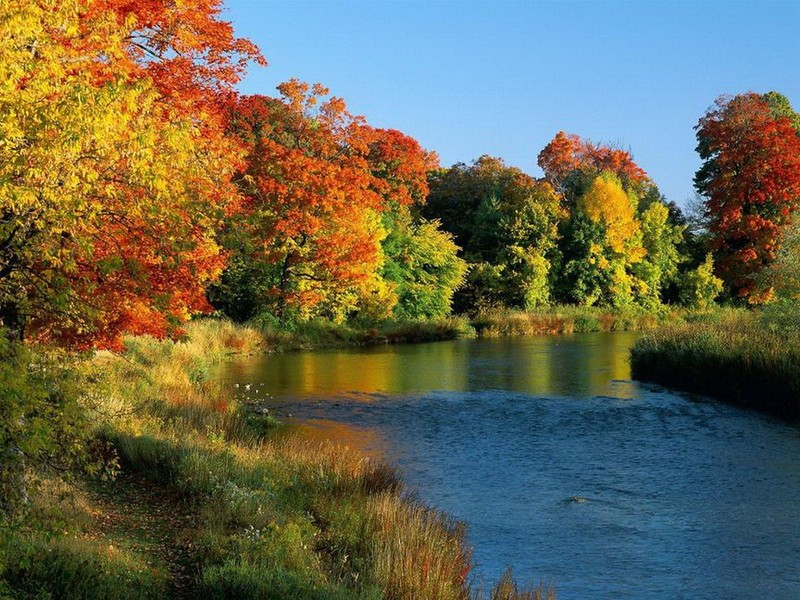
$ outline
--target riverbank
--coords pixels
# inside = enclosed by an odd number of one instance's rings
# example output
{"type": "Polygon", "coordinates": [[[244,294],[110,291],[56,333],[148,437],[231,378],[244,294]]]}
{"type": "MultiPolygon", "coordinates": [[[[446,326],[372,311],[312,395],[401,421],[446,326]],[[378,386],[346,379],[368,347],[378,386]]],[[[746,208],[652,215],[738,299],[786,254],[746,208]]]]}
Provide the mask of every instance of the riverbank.
{"type": "Polygon", "coordinates": [[[713,320],[691,322],[668,327],[648,334],[638,341],[631,351],[631,365],[634,378],[658,383],[674,388],[713,396],[723,401],[771,412],[793,418],[800,418],[800,332],[782,327],[774,327],[757,312],[740,310],[719,313],[713,320]]]}
{"type": "MultiPolygon", "coordinates": [[[[470,585],[470,552],[465,542],[463,525],[409,498],[395,470],[343,447],[304,441],[285,433],[280,424],[251,407],[235,401],[208,377],[213,365],[227,356],[272,350],[269,337],[256,329],[203,319],[189,326],[187,341],[176,343],[145,338],[127,338],[125,354],[97,353],[92,366],[101,375],[85,396],[85,407],[95,424],[94,446],[117,476],[101,481],[80,476],[70,479],[51,471],[37,472],[24,516],[5,529],[0,543],[0,597],[121,598],[205,597],[210,598],[468,598],[482,595],[470,585]]],[[[520,589],[506,577],[490,594],[493,599],[554,596],[542,588],[520,589]]]]}
{"type": "Polygon", "coordinates": [[[383,321],[352,323],[334,323],[322,320],[283,326],[254,322],[249,325],[263,336],[265,351],[276,353],[287,351],[373,345],[430,342],[475,337],[494,337],[520,335],[543,335],[619,331],[650,331],[666,323],[682,321],[691,313],[686,309],[670,309],[665,307],[657,311],[646,311],[639,309],[618,310],[594,307],[570,306],[552,306],[532,311],[498,310],[481,313],[473,317],[455,316],[432,320],[383,321]]]}

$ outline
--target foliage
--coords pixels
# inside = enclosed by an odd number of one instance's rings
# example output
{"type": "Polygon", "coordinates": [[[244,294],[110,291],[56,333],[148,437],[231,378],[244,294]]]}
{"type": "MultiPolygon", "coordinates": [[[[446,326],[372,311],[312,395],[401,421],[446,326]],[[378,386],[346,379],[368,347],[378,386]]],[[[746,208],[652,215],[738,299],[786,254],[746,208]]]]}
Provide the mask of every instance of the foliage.
{"type": "Polygon", "coordinates": [[[639,305],[656,309],[664,300],[675,299],[679,266],[685,262],[684,220],[677,206],[667,202],[655,185],[627,151],[586,141],[575,135],[559,132],[539,154],[539,164],[548,180],[560,193],[570,216],[561,225],[560,262],[553,289],[558,300],[588,305],[596,304],[616,306],[639,305]]]}
{"type": "Polygon", "coordinates": [[[0,331],[0,459],[0,519],[13,517],[18,510],[23,509],[28,497],[28,474],[50,469],[97,468],[89,453],[90,414],[80,398],[81,381],[79,363],[63,353],[40,350],[34,352],[17,342],[12,341],[0,331]]]}
{"type": "Polygon", "coordinates": [[[265,278],[266,297],[261,299],[261,307],[281,316],[287,308],[294,308],[311,317],[327,304],[329,310],[336,310],[336,304],[345,301],[341,294],[367,281],[381,263],[380,241],[384,235],[377,213],[381,208],[382,198],[373,188],[365,155],[368,149],[363,122],[347,113],[343,101],[337,98],[324,99],[328,91],[320,85],[312,86],[293,80],[280,85],[282,99],[254,96],[243,98],[231,114],[230,131],[248,147],[247,166],[235,179],[246,198],[241,222],[230,228],[231,246],[265,278]]]}
{"type": "Polygon", "coordinates": [[[555,254],[558,235],[558,224],[564,215],[558,196],[549,184],[537,181],[516,168],[508,167],[499,159],[483,156],[468,167],[462,164],[432,174],[430,178],[431,192],[422,213],[431,218],[440,219],[444,229],[452,234],[462,249],[462,256],[472,265],[465,286],[455,295],[456,310],[473,311],[495,306],[510,306],[530,308],[548,303],[550,299],[551,263],[555,254]]]}
{"type": "Polygon", "coordinates": [[[640,220],[643,248],[646,253],[644,257],[633,269],[635,274],[646,286],[642,293],[642,303],[648,306],[657,306],[663,299],[661,295],[666,288],[677,281],[680,266],[684,259],[679,249],[684,237],[685,226],[670,223],[670,214],[667,205],[660,202],[654,202],[641,213],[640,220]]]}
{"type": "Polygon", "coordinates": [[[681,288],[681,302],[687,307],[704,310],[712,306],[714,301],[722,292],[723,284],[722,280],[714,275],[714,266],[712,256],[708,254],[705,261],[695,269],[684,273],[681,288]]]}
{"type": "Polygon", "coordinates": [[[396,305],[392,307],[386,300],[378,298],[376,303],[387,306],[394,316],[401,319],[441,318],[449,314],[454,291],[462,284],[466,270],[466,263],[457,256],[458,248],[453,242],[452,237],[439,229],[439,222],[422,218],[418,213],[429,192],[427,172],[438,166],[438,158],[420,147],[417,141],[395,130],[372,129],[368,160],[374,180],[374,185],[384,198],[383,225],[387,233],[382,243],[384,262],[380,270],[384,286],[391,288],[397,299],[396,305]]]}
{"type": "Polygon", "coordinates": [[[457,256],[457,249],[450,235],[438,229],[438,223],[420,219],[415,220],[407,210],[400,210],[386,219],[388,234],[383,243],[385,258],[382,274],[384,280],[394,285],[397,302],[393,314],[402,319],[441,319],[450,313],[452,298],[455,290],[463,283],[467,264],[457,256]]]}
{"type": "Polygon", "coordinates": [[[633,304],[636,296],[642,293],[643,285],[632,273],[633,264],[640,263],[646,254],[642,241],[640,223],[635,217],[635,200],[624,191],[617,177],[612,173],[604,172],[594,179],[584,195],[580,197],[572,216],[564,253],[564,276],[567,283],[567,295],[582,304],[590,305],[595,303],[619,307],[633,304]]]}
{"type": "Polygon", "coordinates": [[[586,180],[579,175],[586,175],[590,180],[603,171],[615,174],[626,191],[634,191],[639,195],[653,186],[645,171],[634,162],[630,153],[620,149],[593,143],[578,136],[559,131],[538,155],[538,163],[544,172],[546,180],[565,197],[569,204],[573,204],[585,191],[584,185],[586,180]]]}
{"type": "Polygon", "coordinates": [[[642,258],[645,252],[643,248],[638,244],[640,231],[639,224],[634,217],[634,213],[636,201],[631,199],[625,192],[616,176],[609,172],[603,172],[592,183],[586,194],[581,197],[579,207],[592,223],[602,223],[605,235],[605,243],[612,254],[626,256],[632,262],[636,262],[642,258]]]}
{"type": "Polygon", "coordinates": [[[778,252],[775,262],[763,271],[758,282],[762,296],[771,299],[763,308],[763,320],[768,327],[783,331],[797,331],[800,327],[800,228],[796,216],[792,223],[786,226],[784,233],[782,246],[778,252]]]}
{"type": "Polygon", "coordinates": [[[765,299],[758,294],[757,282],[758,274],[773,262],[780,247],[782,231],[800,201],[800,138],[794,126],[794,119],[787,114],[788,101],[777,93],[761,96],[752,92],[731,97],[720,97],[700,120],[696,128],[698,144],[697,150],[704,162],[695,176],[695,185],[699,193],[704,195],[718,274],[735,295],[757,303],[765,299]]]}
{"type": "Polygon", "coordinates": [[[235,179],[246,198],[242,214],[227,227],[226,245],[232,252],[232,261],[220,284],[211,288],[210,297],[216,306],[241,321],[265,311],[286,322],[324,317],[342,321],[355,314],[372,318],[438,316],[447,314],[454,289],[460,284],[464,269],[451,240],[437,229],[437,222],[420,219],[412,208],[423,202],[428,190],[425,171],[436,164],[436,156],[423,150],[415,140],[395,130],[375,129],[348,113],[341,98],[326,98],[327,89],[293,80],[279,86],[283,99],[256,96],[243,98],[230,117],[230,131],[248,147],[247,167],[235,179]]]}
{"type": "Polygon", "coordinates": [[[233,37],[230,26],[217,19],[218,1],[193,0],[173,9],[165,0],[136,5],[122,0],[10,1],[0,6],[0,136],[5,141],[0,150],[0,319],[20,337],[26,324],[37,338],[75,345],[117,345],[122,331],[165,335],[191,314],[205,309],[204,284],[220,271],[222,262],[211,232],[218,217],[236,195],[229,181],[238,150],[224,138],[219,123],[220,105],[249,58],[259,58],[254,47],[233,37]]]}
{"type": "Polygon", "coordinates": [[[768,297],[774,295],[781,299],[795,301],[800,298],[800,219],[796,218],[785,228],[781,247],[773,264],[764,271],[759,282],[762,289],[762,294],[768,297]]]}

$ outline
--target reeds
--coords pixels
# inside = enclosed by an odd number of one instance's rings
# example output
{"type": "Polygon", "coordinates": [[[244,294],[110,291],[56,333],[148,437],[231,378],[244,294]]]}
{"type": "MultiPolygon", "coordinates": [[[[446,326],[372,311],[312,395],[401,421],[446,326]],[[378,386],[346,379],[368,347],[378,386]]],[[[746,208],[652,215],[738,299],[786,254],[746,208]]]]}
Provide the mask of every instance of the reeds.
{"type": "Polygon", "coordinates": [[[652,312],[636,309],[616,310],[593,307],[567,306],[555,306],[527,312],[510,310],[499,310],[482,313],[472,319],[471,324],[479,336],[490,337],[517,335],[544,335],[586,332],[633,330],[649,330],[670,319],[681,318],[683,312],[663,310],[659,312],[652,312]]]}
{"type": "Polygon", "coordinates": [[[712,395],[722,400],[795,417],[800,416],[800,332],[789,330],[775,330],[755,312],[739,311],[727,311],[714,316],[659,330],[640,339],[631,351],[632,374],[638,379],[649,380],[680,389],[712,395]]]}

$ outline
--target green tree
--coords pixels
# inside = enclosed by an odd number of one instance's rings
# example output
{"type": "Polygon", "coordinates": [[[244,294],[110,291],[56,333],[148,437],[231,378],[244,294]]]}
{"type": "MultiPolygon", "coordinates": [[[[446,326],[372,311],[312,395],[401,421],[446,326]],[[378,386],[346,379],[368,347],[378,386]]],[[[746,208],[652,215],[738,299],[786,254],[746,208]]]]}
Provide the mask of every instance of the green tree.
{"type": "Polygon", "coordinates": [[[800,329],[800,220],[796,219],[787,227],[784,233],[782,246],[773,264],[761,274],[759,281],[760,292],[763,297],[769,300],[763,311],[764,320],[770,327],[785,331],[800,329]]]}
{"type": "Polygon", "coordinates": [[[413,218],[409,209],[387,215],[384,220],[388,233],[383,243],[385,259],[382,274],[384,280],[394,285],[397,301],[394,311],[395,316],[406,318],[440,318],[449,314],[454,292],[463,282],[467,267],[466,262],[457,256],[458,249],[450,235],[440,230],[437,222],[413,218]]]}
{"type": "Polygon", "coordinates": [[[64,470],[91,465],[87,444],[91,433],[90,417],[81,395],[87,383],[80,378],[81,365],[72,357],[63,352],[39,350],[35,352],[21,343],[13,341],[0,328],[0,520],[14,516],[26,503],[29,487],[26,470],[35,473],[47,469],[64,470]]]}
{"type": "Polygon", "coordinates": [[[684,226],[675,225],[670,222],[670,212],[668,206],[658,201],[650,204],[640,215],[642,242],[646,254],[642,261],[635,265],[634,270],[635,274],[646,286],[642,293],[642,303],[653,308],[663,301],[662,292],[676,280],[679,266],[684,259],[679,252],[679,246],[683,239],[684,226]]]}
{"type": "Polygon", "coordinates": [[[723,281],[714,275],[714,267],[712,255],[708,254],[704,262],[695,269],[688,271],[683,275],[680,293],[681,303],[691,308],[704,309],[709,308],[722,291],[723,287],[723,281]]]}
{"type": "Polygon", "coordinates": [[[506,166],[501,159],[483,156],[468,167],[462,164],[455,165],[451,169],[434,173],[430,180],[431,191],[423,211],[427,217],[440,219],[445,230],[451,233],[462,248],[462,256],[472,265],[466,283],[456,295],[455,305],[458,311],[470,311],[499,306],[530,308],[550,302],[552,278],[552,264],[557,258],[558,225],[565,215],[559,196],[548,182],[538,181],[516,168],[506,166]]]}
{"type": "Polygon", "coordinates": [[[566,281],[567,296],[581,304],[599,304],[619,307],[633,304],[641,294],[645,284],[633,273],[633,268],[645,258],[647,252],[642,244],[642,233],[640,223],[635,217],[636,197],[624,190],[617,176],[609,172],[604,172],[595,178],[585,194],[579,198],[568,231],[572,238],[567,245],[563,275],[566,281]]]}

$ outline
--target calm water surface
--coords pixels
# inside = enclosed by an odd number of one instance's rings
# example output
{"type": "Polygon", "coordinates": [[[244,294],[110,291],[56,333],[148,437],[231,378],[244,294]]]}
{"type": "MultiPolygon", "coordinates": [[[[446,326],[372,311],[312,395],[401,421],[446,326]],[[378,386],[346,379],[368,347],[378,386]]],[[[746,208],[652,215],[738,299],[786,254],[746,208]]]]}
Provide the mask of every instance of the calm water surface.
{"type": "Polygon", "coordinates": [[[337,440],[398,464],[406,482],[428,502],[467,522],[479,578],[491,583],[510,564],[520,580],[555,581],[561,600],[591,598],[798,599],[800,588],[800,425],[631,381],[627,352],[636,334],[616,333],[446,342],[432,344],[331,351],[248,358],[226,365],[220,378],[244,394],[261,399],[275,413],[296,422],[306,435],[337,440]]]}

